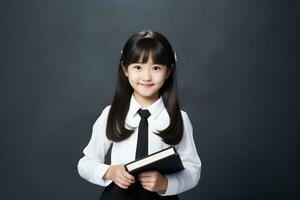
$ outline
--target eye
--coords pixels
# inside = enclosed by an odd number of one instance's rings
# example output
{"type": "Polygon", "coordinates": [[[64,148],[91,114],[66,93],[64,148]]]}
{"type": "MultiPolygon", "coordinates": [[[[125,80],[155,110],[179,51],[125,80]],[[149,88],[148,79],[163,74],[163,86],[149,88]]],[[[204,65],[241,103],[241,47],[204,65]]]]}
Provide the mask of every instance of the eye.
{"type": "Polygon", "coordinates": [[[154,66],[153,69],[156,70],[156,71],[161,69],[160,66],[154,66]]]}
{"type": "Polygon", "coordinates": [[[141,66],[140,65],[136,65],[132,67],[135,69],[140,70],[141,68],[141,66]]]}

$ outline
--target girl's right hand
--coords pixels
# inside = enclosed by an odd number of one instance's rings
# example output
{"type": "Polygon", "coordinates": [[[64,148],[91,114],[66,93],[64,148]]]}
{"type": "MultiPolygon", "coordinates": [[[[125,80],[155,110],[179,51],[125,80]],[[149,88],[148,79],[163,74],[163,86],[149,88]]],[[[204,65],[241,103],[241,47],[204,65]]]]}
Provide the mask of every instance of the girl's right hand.
{"type": "Polygon", "coordinates": [[[113,180],[115,184],[124,189],[126,189],[132,184],[136,181],[135,180],[134,176],[130,175],[125,169],[124,165],[120,164],[121,165],[114,165],[110,166],[110,167],[107,172],[108,177],[109,177],[113,180]]]}

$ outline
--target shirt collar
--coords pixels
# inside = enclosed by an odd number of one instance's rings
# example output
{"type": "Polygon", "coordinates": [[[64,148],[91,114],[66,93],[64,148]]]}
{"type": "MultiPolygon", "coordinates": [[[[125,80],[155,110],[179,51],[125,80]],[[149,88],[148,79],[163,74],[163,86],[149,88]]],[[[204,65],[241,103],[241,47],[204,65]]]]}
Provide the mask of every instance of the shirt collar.
{"type": "MultiPolygon", "coordinates": [[[[154,103],[147,107],[142,109],[148,109],[151,115],[149,116],[152,117],[154,120],[158,116],[163,109],[164,107],[164,105],[163,100],[161,95],[160,98],[154,102],[154,103]]],[[[137,101],[133,95],[133,93],[131,97],[130,104],[128,114],[128,116],[133,117],[137,114],[138,114],[137,111],[142,107],[137,101]]]]}

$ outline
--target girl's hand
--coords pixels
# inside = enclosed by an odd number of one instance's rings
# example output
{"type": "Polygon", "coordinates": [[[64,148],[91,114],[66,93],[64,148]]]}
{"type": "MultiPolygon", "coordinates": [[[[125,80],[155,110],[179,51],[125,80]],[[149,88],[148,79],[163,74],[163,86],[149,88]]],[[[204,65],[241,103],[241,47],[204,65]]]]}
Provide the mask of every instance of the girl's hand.
{"type": "Polygon", "coordinates": [[[124,189],[127,189],[131,184],[135,182],[134,176],[130,175],[125,169],[124,165],[120,165],[122,164],[118,165],[114,165],[110,166],[110,167],[107,172],[105,176],[105,178],[107,178],[113,180],[115,184],[124,189]]]}
{"type": "Polygon", "coordinates": [[[165,176],[161,175],[158,171],[146,171],[139,174],[139,179],[143,188],[149,191],[155,192],[162,191],[166,191],[168,184],[168,180],[165,176]]]}

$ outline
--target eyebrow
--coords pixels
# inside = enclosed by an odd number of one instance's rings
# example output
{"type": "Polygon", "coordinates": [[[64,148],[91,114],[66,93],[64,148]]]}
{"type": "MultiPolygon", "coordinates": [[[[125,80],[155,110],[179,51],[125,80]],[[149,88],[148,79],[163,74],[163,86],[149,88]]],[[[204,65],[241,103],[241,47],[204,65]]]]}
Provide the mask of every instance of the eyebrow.
{"type": "MultiPolygon", "coordinates": [[[[142,64],[140,65],[145,65],[147,63],[140,63],[136,62],[138,63],[132,63],[129,65],[142,64]]],[[[164,66],[164,64],[153,63],[150,65],[157,65],[164,66]]]]}

